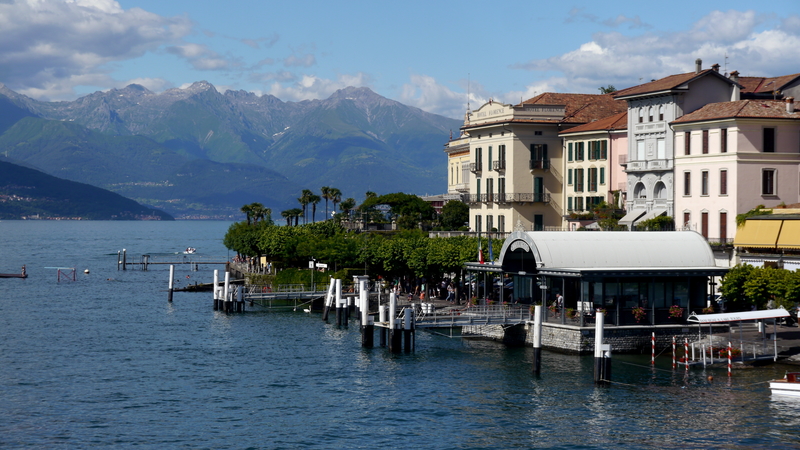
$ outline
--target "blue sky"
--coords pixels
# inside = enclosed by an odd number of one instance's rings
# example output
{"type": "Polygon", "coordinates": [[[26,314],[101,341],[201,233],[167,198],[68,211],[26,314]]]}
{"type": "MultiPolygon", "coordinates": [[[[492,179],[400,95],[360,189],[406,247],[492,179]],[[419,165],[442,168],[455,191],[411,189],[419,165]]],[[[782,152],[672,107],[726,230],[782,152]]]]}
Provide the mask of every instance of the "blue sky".
{"type": "Polygon", "coordinates": [[[515,103],[543,92],[597,93],[600,86],[627,87],[671,74],[692,71],[696,57],[707,67],[715,63],[749,76],[771,76],[800,73],[800,0],[703,2],[553,1],[326,1],[84,0],[0,0],[0,82],[16,91],[40,100],[70,100],[88,93],[138,83],[158,92],[206,79],[220,90],[234,89],[274,95],[285,101],[324,98],[345,86],[366,86],[383,96],[445,116],[462,118],[469,95],[473,108],[490,99],[515,103]]]}

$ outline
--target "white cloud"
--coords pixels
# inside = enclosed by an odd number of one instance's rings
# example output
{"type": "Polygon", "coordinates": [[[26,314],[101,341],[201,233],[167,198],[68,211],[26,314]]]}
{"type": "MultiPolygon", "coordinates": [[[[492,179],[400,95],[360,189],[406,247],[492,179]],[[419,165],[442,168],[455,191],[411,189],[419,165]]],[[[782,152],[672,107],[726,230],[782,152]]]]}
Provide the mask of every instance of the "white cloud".
{"type": "MultiPolygon", "coordinates": [[[[409,83],[403,84],[398,101],[416,107],[425,111],[453,118],[463,118],[467,107],[467,95],[463,92],[457,92],[439,83],[432,76],[415,74],[410,77],[409,83]]],[[[489,99],[477,94],[481,89],[476,83],[470,87],[470,97],[469,102],[473,108],[489,99]]]]}
{"type": "Polygon", "coordinates": [[[85,80],[105,79],[109,86],[116,84],[104,72],[103,65],[112,62],[136,58],[165,44],[178,42],[192,31],[192,22],[186,17],[164,17],[136,8],[125,10],[114,0],[19,0],[12,3],[0,3],[0,79],[11,88],[38,98],[50,99],[62,97],[85,80]]]}
{"type": "MultiPolygon", "coordinates": [[[[512,68],[548,73],[559,72],[558,76],[536,83],[567,92],[581,92],[596,93],[598,87],[613,83],[618,89],[670,75],[694,70],[694,60],[701,57],[705,69],[716,63],[724,66],[726,54],[728,58],[728,71],[738,70],[744,75],[782,75],[799,72],[795,63],[800,55],[800,18],[783,19],[782,27],[760,30],[769,18],[750,11],[713,11],[696,22],[687,30],[670,33],[647,33],[629,36],[616,32],[596,33],[591,41],[585,43],[577,49],[561,55],[512,65],[512,68]]],[[[572,18],[582,17],[580,11],[574,11],[572,18]]],[[[529,87],[523,95],[528,95],[532,91],[529,87]]]]}
{"type": "Polygon", "coordinates": [[[269,88],[268,93],[285,101],[296,101],[318,99],[326,98],[336,91],[350,86],[359,87],[371,87],[371,78],[365,74],[360,72],[352,75],[349,74],[339,75],[336,80],[320,78],[313,75],[304,75],[297,81],[289,86],[284,86],[279,82],[274,82],[269,88]]]}

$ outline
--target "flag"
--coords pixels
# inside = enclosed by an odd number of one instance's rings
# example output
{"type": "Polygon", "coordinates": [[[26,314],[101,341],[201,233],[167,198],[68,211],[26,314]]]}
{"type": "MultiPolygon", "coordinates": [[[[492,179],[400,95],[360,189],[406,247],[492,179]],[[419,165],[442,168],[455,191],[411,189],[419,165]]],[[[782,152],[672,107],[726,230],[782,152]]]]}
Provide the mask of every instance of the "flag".
{"type": "Polygon", "coordinates": [[[484,264],[484,260],[483,253],[481,248],[479,248],[479,262],[480,264],[484,264]]]}

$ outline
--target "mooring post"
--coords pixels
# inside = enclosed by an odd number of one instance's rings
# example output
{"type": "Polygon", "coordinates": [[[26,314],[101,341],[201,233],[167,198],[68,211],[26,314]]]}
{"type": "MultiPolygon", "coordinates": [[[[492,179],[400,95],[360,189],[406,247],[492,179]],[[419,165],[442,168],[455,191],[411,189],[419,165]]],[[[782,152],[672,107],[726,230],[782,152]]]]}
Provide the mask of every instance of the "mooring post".
{"type": "Polygon", "coordinates": [[[333,301],[333,292],[335,285],[334,279],[330,278],[323,311],[322,320],[328,322],[329,313],[332,301],[333,301]]]}
{"type": "Polygon", "coordinates": [[[672,366],[673,370],[675,370],[677,366],[676,359],[676,338],[674,335],[672,338],[672,366]]]}
{"type": "Polygon", "coordinates": [[[541,345],[542,323],[542,305],[534,305],[534,323],[533,346],[533,356],[534,360],[533,375],[540,375],[541,371],[541,345]]]}
{"type": "Polygon", "coordinates": [[[220,309],[220,305],[218,299],[218,290],[219,274],[219,270],[215,269],[213,273],[213,284],[212,288],[213,304],[213,309],[216,311],[220,309]]]}
{"type": "Polygon", "coordinates": [[[236,287],[236,291],[238,308],[238,312],[244,312],[245,310],[245,304],[243,295],[244,287],[243,285],[236,287]]]}
{"type": "Polygon", "coordinates": [[[350,308],[353,302],[353,297],[344,297],[343,300],[343,317],[342,324],[345,328],[349,328],[350,312],[350,308]]]}
{"type": "Polygon", "coordinates": [[[174,265],[170,265],[169,279],[168,296],[168,302],[172,303],[173,299],[173,294],[174,272],[174,265]]]}
{"type": "Polygon", "coordinates": [[[118,251],[117,258],[117,267],[118,271],[120,270],[121,258],[121,251],[118,251]]]}
{"type": "Polygon", "coordinates": [[[123,249],[122,252],[122,269],[123,271],[127,270],[126,257],[126,249],[123,249]]]}
{"type": "Polygon", "coordinates": [[[343,316],[344,316],[343,312],[342,295],[341,279],[336,279],[335,288],[336,312],[336,323],[338,327],[342,327],[343,316]]]}
{"type": "Polygon", "coordinates": [[[595,365],[594,375],[595,383],[601,385],[606,385],[610,382],[611,376],[611,350],[610,345],[603,343],[604,335],[604,314],[601,312],[596,312],[595,342],[595,349],[594,353],[595,365]]]}
{"type": "Polygon", "coordinates": [[[410,308],[405,308],[404,313],[404,344],[405,352],[408,353],[412,352],[414,349],[414,310],[410,308]]]}
{"type": "Polygon", "coordinates": [[[654,366],[655,364],[655,332],[651,332],[651,365],[654,366]]]}
{"type": "Polygon", "coordinates": [[[231,312],[231,304],[229,296],[230,278],[230,272],[226,271],[224,279],[224,285],[223,296],[225,308],[224,307],[225,312],[231,312]]]}
{"type": "Polygon", "coordinates": [[[389,350],[393,353],[399,353],[401,350],[401,344],[402,340],[400,331],[398,328],[398,324],[396,320],[397,312],[396,313],[397,304],[396,293],[392,292],[390,296],[389,317],[389,350]]]}
{"type": "MultiPolygon", "coordinates": [[[[387,344],[386,339],[387,333],[387,329],[385,326],[381,326],[379,330],[379,345],[382,347],[386,347],[387,344]]],[[[379,305],[379,322],[382,324],[386,324],[387,320],[387,305],[379,305]]]]}
{"type": "MultiPolygon", "coordinates": [[[[374,326],[371,322],[367,305],[369,292],[365,289],[362,289],[360,293],[361,299],[361,323],[362,343],[362,347],[371,348],[374,344],[374,326]]],[[[364,287],[366,287],[365,283],[364,287]]]]}

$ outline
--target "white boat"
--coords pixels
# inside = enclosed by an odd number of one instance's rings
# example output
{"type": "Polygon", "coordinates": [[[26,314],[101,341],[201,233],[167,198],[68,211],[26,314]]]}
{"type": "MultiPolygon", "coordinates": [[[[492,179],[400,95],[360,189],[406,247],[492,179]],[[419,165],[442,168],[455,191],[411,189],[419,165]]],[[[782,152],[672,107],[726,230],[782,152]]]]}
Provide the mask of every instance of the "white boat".
{"type": "Polygon", "coordinates": [[[192,247],[189,247],[182,253],[187,254],[194,254],[196,251],[196,249],[192,247]]]}
{"type": "Polygon", "coordinates": [[[800,372],[788,372],[784,379],[772,380],[769,383],[773,395],[800,397],[800,372]]]}

